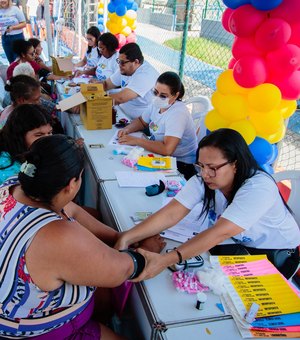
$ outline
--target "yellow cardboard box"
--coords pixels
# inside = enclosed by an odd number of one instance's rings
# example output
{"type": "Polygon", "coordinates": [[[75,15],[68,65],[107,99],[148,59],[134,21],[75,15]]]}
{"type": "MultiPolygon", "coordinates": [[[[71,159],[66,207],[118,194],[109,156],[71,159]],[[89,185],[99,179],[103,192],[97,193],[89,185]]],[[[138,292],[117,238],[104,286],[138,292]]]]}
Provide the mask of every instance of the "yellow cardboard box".
{"type": "Polygon", "coordinates": [[[106,95],[103,89],[103,84],[81,84],[81,94],[86,98],[86,102],[82,103],[80,107],[80,117],[84,124],[85,128],[89,130],[104,129],[112,129],[112,98],[106,95]]]}
{"type": "Polygon", "coordinates": [[[68,76],[72,75],[72,71],[74,66],[72,62],[72,56],[66,57],[57,57],[51,56],[52,62],[52,70],[54,75],[61,76],[68,76]]]}

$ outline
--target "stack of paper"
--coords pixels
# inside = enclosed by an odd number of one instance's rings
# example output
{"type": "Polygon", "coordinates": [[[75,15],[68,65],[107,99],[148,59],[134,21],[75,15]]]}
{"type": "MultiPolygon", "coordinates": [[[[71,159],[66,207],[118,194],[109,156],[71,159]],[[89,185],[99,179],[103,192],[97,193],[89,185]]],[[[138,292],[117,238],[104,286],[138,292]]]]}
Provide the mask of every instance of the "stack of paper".
{"type": "Polygon", "coordinates": [[[226,277],[225,283],[226,293],[222,297],[222,302],[232,315],[243,338],[263,337],[290,338],[300,338],[300,293],[279,272],[267,259],[265,255],[250,256],[211,256],[210,260],[213,267],[217,268],[221,268],[226,277]],[[247,321],[250,309],[254,305],[259,305],[256,315],[250,317],[254,320],[247,321]]]}

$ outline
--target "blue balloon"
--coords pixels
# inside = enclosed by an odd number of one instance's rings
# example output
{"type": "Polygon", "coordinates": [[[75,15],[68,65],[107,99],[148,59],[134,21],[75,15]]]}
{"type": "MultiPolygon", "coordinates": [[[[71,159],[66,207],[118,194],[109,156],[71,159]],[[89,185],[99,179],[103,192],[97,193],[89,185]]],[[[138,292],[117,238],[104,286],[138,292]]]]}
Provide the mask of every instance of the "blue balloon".
{"type": "Polygon", "coordinates": [[[110,2],[107,7],[107,8],[110,13],[114,13],[116,9],[115,5],[111,2],[110,2]]]}
{"type": "Polygon", "coordinates": [[[274,172],[274,170],[272,166],[268,164],[260,164],[260,166],[263,170],[272,175],[274,172]]]}
{"type": "Polygon", "coordinates": [[[103,17],[99,17],[98,20],[98,25],[100,25],[104,23],[104,18],[103,17]]]}
{"type": "Polygon", "coordinates": [[[235,9],[241,6],[246,4],[250,4],[252,2],[249,0],[223,0],[224,5],[232,9],[235,9]]]}
{"type": "Polygon", "coordinates": [[[127,9],[131,8],[134,2],[134,0],[126,0],[125,4],[127,8],[127,9]]]}
{"type": "Polygon", "coordinates": [[[249,148],[257,163],[262,164],[268,163],[271,158],[273,153],[273,149],[271,144],[266,140],[260,137],[256,137],[254,141],[249,145],[249,148]]]}
{"type": "Polygon", "coordinates": [[[278,156],[278,148],[276,144],[271,144],[273,152],[272,151],[272,155],[268,162],[269,164],[273,164],[277,158],[278,156]]]}
{"type": "Polygon", "coordinates": [[[104,30],[104,25],[103,24],[99,24],[98,22],[98,28],[100,32],[103,32],[104,30]]]}
{"type": "Polygon", "coordinates": [[[124,16],[126,14],[127,10],[127,9],[125,5],[121,4],[122,5],[118,5],[115,10],[116,14],[119,16],[124,16]]]}
{"type": "Polygon", "coordinates": [[[266,1],[258,0],[251,0],[251,2],[252,6],[256,8],[258,10],[266,11],[271,10],[275,8],[281,4],[283,0],[270,0],[266,1]]]}
{"type": "Polygon", "coordinates": [[[206,136],[210,134],[212,132],[208,129],[206,129],[206,136]]]}
{"type": "Polygon", "coordinates": [[[134,1],[131,7],[132,10],[137,11],[138,7],[138,4],[135,2],[134,1]]]}

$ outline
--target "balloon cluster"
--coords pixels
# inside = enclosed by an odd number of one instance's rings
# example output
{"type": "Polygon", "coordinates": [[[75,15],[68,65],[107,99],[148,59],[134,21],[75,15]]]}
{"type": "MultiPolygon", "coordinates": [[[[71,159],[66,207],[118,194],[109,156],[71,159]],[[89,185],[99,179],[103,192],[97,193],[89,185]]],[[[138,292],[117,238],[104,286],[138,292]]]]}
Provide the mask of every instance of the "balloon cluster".
{"type": "Polygon", "coordinates": [[[111,0],[108,5],[108,16],[109,20],[107,21],[106,26],[110,32],[116,36],[119,42],[119,48],[128,43],[136,42],[136,33],[135,35],[137,13],[138,5],[134,0],[111,0]]]}
{"type": "Polygon", "coordinates": [[[104,12],[104,2],[105,1],[101,0],[98,3],[98,27],[101,33],[104,32],[104,16],[103,18],[104,12]]]}
{"type": "Polygon", "coordinates": [[[300,7],[300,0],[222,0],[228,8],[223,12],[222,21],[223,28],[235,36],[232,48],[232,58],[229,63],[228,69],[221,74],[217,80],[216,86],[217,90],[212,97],[212,102],[214,109],[207,114],[205,121],[206,126],[210,131],[223,127],[228,127],[236,130],[242,134],[258,163],[268,171],[273,172],[271,166],[278,154],[276,145],[285,135],[285,126],[284,121],[294,113],[297,105],[296,99],[300,98],[300,23],[299,19],[300,7]]]}

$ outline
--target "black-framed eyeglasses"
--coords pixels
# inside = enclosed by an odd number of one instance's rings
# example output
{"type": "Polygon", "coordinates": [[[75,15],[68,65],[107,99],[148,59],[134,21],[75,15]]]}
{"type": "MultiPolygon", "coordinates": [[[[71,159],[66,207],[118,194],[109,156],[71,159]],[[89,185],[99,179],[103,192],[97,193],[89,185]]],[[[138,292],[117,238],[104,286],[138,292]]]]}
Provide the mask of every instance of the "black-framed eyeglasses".
{"type": "Polygon", "coordinates": [[[163,94],[159,94],[159,93],[154,87],[151,91],[153,95],[162,99],[170,98],[168,97],[170,96],[163,94]]]}
{"type": "Polygon", "coordinates": [[[119,65],[123,66],[128,63],[132,61],[128,60],[122,60],[118,58],[116,60],[119,65]]]}
{"type": "Polygon", "coordinates": [[[209,166],[205,168],[206,167],[202,164],[195,163],[194,166],[194,167],[197,172],[197,176],[201,176],[203,173],[204,172],[210,177],[216,177],[217,171],[221,168],[227,165],[228,164],[232,163],[232,161],[227,161],[219,165],[213,167],[209,167],[209,166]]]}

